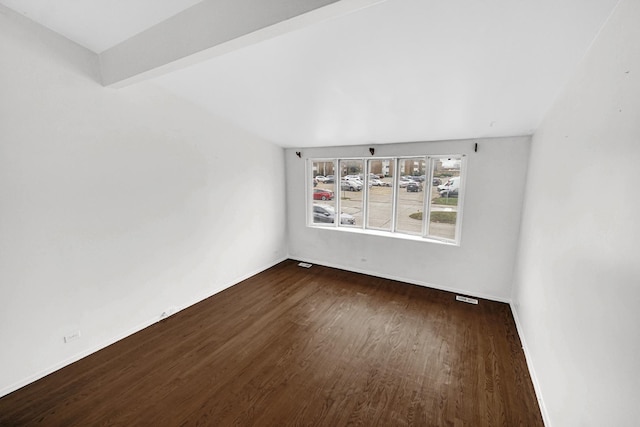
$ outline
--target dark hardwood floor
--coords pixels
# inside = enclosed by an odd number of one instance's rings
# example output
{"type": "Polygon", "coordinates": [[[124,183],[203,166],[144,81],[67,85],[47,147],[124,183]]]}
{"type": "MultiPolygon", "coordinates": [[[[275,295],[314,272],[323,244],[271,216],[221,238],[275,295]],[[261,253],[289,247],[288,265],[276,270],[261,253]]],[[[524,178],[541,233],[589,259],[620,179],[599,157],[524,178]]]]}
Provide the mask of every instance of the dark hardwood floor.
{"type": "Polygon", "coordinates": [[[454,294],[324,267],[299,268],[294,261],[286,261],[146,329],[0,399],[0,426],[44,425],[49,426],[138,425],[168,426],[197,425],[228,426],[335,426],[352,425],[375,426],[543,426],[542,420],[510,308],[506,304],[482,300],[477,306],[455,301],[454,294]]]}

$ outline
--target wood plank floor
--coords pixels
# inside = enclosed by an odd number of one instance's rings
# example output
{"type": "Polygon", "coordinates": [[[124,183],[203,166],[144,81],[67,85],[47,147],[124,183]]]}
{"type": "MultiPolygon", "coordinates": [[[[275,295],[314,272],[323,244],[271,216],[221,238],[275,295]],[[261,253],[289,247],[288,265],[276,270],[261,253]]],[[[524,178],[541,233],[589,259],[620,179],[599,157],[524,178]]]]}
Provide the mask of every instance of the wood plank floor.
{"type": "Polygon", "coordinates": [[[0,399],[0,425],[93,426],[181,425],[244,426],[347,426],[543,426],[542,420],[510,309],[506,304],[482,300],[477,306],[459,302],[449,293],[319,266],[303,269],[290,259],[198,304],[0,399]]]}

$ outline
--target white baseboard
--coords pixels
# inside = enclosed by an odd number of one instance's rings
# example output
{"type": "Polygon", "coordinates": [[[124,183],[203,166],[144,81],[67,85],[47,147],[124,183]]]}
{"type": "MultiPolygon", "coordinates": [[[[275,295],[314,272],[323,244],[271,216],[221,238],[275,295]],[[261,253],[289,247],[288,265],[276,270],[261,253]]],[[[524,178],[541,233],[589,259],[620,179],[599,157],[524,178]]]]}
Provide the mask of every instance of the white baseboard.
{"type": "Polygon", "coordinates": [[[538,379],[534,368],[529,350],[525,340],[522,326],[517,311],[512,303],[510,303],[512,315],[513,315],[516,326],[517,332],[521,342],[525,358],[532,382],[543,420],[544,425],[547,427],[551,427],[551,423],[549,417],[542,395],[538,379]]]}
{"type": "Polygon", "coordinates": [[[68,358],[49,367],[26,378],[0,390],[0,397],[4,396],[46,376],[73,363],[110,345],[135,333],[140,331],[149,326],[157,322],[159,320],[154,319],[145,322],[120,334],[104,343],[82,351],[68,358]]]}
{"type": "MultiPolygon", "coordinates": [[[[123,332],[98,345],[80,352],[43,370],[6,387],[0,389],[0,398],[44,377],[108,346],[117,342],[146,328],[162,320],[163,316],[157,316],[123,332]]],[[[185,309],[253,276],[276,265],[290,258],[287,256],[276,260],[269,264],[254,271],[234,279],[228,283],[224,283],[213,291],[203,295],[180,307],[177,307],[173,314],[185,309]]]]}
{"type": "Polygon", "coordinates": [[[290,258],[295,260],[324,266],[367,275],[411,284],[435,289],[472,297],[510,304],[511,303],[510,299],[503,298],[481,293],[471,293],[467,290],[444,286],[439,285],[427,282],[410,279],[403,277],[396,276],[358,268],[354,268],[350,266],[324,262],[305,257],[292,256],[290,258]]]}

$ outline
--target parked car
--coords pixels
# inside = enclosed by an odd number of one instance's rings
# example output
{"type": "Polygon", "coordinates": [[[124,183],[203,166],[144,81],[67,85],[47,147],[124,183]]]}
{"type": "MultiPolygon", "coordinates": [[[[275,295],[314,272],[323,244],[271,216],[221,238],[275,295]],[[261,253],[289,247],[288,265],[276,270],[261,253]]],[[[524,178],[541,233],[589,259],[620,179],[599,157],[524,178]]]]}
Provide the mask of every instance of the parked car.
{"type": "Polygon", "coordinates": [[[347,175],[342,178],[342,179],[346,181],[357,181],[361,183],[363,182],[362,178],[358,175],[347,175]]]}
{"type": "Polygon", "coordinates": [[[407,192],[419,192],[423,190],[423,187],[421,183],[419,182],[410,182],[406,187],[407,192]]]}
{"type": "Polygon", "coordinates": [[[399,180],[399,187],[402,188],[406,188],[410,183],[414,182],[413,180],[406,176],[401,176],[399,180]]]}
{"type": "Polygon", "coordinates": [[[442,184],[442,181],[438,178],[433,178],[432,185],[433,185],[437,186],[442,184]]]}
{"type": "Polygon", "coordinates": [[[459,188],[460,182],[460,177],[452,177],[444,184],[439,185],[438,188],[439,191],[448,190],[456,190],[459,188]]]}
{"type": "Polygon", "coordinates": [[[354,180],[348,181],[343,181],[345,180],[341,181],[341,190],[346,191],[361,191],[363,186],[360,182],[354,180]]]}
{"type": "Polygon", "coordinates": [[[450,190],[443,190],[439,192],[440,196],[443,197],[457,198],[458,196],[458,189],[454,189],[450,190]]]}
{"type": "MultiPolygon", "coordinates": [[[[333,206],[313,204],[313,219],[314,223],[334,223],[335,219],[335,211],[333,206]]],[[[355,225],[355,218],[351,215],[344,213],[340,213],[340,224],[355,225]]]]}
{"type": "Polygon", "coordinates": [[[316,188],[315,190],[314,188],[313,199],[316,200],[331,200],[335,197],[333,191],[322,189],[320,189],[316,188]]]}
{"type": "Polygon", "coordinates": [[[322,175],[318,175],[314,178],[319,182],[325,182],[326,178],[326,177],[322,175]]]}
{"type": "Polygon", "coordinates": [[[390,183],[383,181],[377,178],[375,179],[370,179],[369,183],[371,184],[369,185],[376,186],[387,187],[391,185],[390,183]]]}
{"type": "Polygon", "coordinates": [[[322,181],[326,184],[330,183],[334,183],[335,181],[334,175],[326,175],[324,181],[322,181]]]}

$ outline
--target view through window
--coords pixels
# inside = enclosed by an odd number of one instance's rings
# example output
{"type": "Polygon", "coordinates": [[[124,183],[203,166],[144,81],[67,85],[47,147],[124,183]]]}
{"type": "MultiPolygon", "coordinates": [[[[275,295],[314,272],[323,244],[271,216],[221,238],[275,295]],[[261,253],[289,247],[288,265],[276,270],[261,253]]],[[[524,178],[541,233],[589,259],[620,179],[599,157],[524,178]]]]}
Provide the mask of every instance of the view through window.
{"type": "Polygon", "coordinates": [[[412,235],[452,242],[459,242],[459,219],[461,211],[461,204],[464,156],[460,155],[445,156],[423,156],[388,158],[350,159],[312,159],[309,164],[312,199],[309,204],[310,225],[350,228],[381,231],[396,234],[412,235]]]}
{"type": "Polygon", "coordinates": [[[428,235],[442,238],[456,240],[456,234],[458,215],[458,204],[460,191],[462,159],[459,157],[447,157],[443,158],[434,158],[431,165],[432,173],[432,186],[429,205],[429,212],[428,235]]]}
{"type": "Polygon", "coordinates": [[[363,196],[365,192],[364,188],[363,171],[363,159],[358,160],[339,160],[340,180],[339,186],[340,192],[340,207],[343,214],[350,220],[353,218],[353,224],[349,220],[343,225],[363,227],[363,196]]]}
{"type": "Polygon", "coordinates": [[[367,206],[367,228],[388,231],[392,231],[393,219],[393,206],[394,194],[392,186],[392,180],[395,163],[392,159],[372,159],[368,161],[367,173],[369,178],[367,206]]]}
{"type": "Polygon", "coordinates": [[[424,183],[426,180],[426,161],[425,157],[414,157],[410,158],[402,158],[398,159],[398,167],[399,177],[397,185],[398,189],[396,219],[396,231],[410,234],[419,235],[423,235],[423,223],[422,218],[425,207],[424,202],[424,183]]]}

